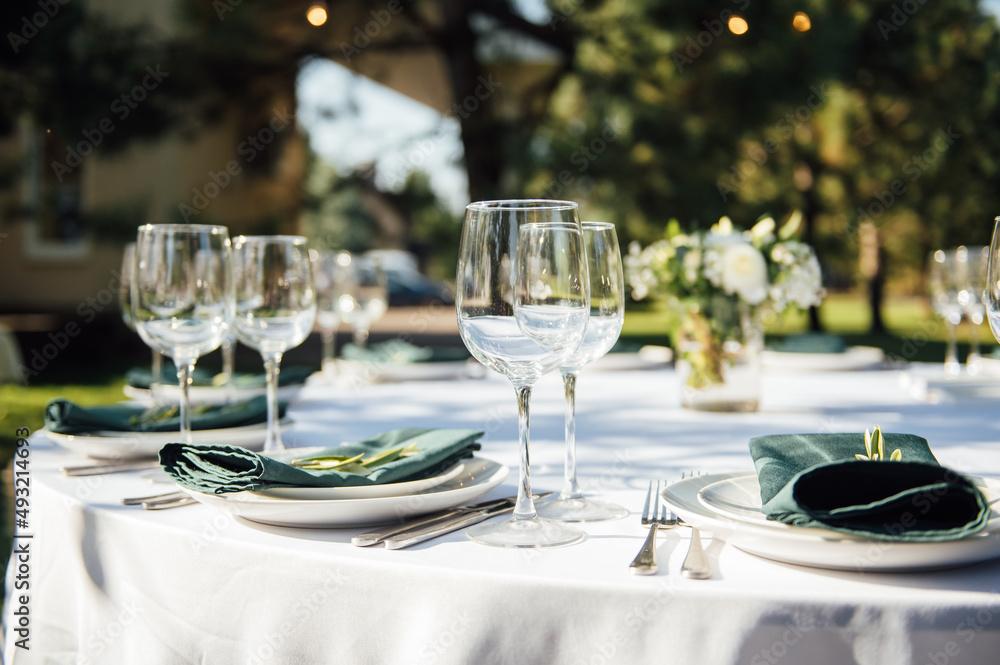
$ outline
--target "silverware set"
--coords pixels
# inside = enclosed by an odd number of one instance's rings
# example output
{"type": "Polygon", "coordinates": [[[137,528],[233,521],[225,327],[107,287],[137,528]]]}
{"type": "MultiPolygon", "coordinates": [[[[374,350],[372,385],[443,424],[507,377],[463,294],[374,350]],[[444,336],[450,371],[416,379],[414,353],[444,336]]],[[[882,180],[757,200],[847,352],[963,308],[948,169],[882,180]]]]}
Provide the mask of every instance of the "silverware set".
{"type": "MultiPolygon", "coordinates": [[[[382,545],[387,549],[402,549],[473,525],[495,516],[506,515],[513,511],[517,497],[508,497],[473,505],[440,511],[396,524],[382,527],[353,537],[352,544],[359,547],[382,545]]],[[[660,493],[667,483],[663,481],[650,481],[641,516],[641,523],[650,530],[639,552],[629,566],[632,573],[640,575],[652,575],[658,572],[656,557],[657,532],[661,528],[689,527],[691,531],[689,548],[681,567],[681,575],[693,579],[707,579],[711,577],[711,566],[703,547],[698,529],[680,519],[661,502],[660,493]]],[[[60,467],[61,472],[66,476],[77,477],[159,468],[155,461],[136,461],[132,462],[103,462],[92,464],[60,467]]],[[[196,500],[179,490],[146,496],[123,498],[121,504],[127,506],[138,506],[145,510],[163,510],[197,504],[196,500]]],[[[534,496],[536,500],[550,496],[552,491],[534,496]]],[[[695,473],[685,473],[681,478],[694,477],[695,473]]]]}
{"type": "MultiPolygon", "coordinates": [[[[659,481],[651,481],[648,488],[641,517],[641,523],[650,529],[640,551],[630,565],[630,569],[634,574],[645,575],[657,574],[658,568],[656,557],[656,535],[660,527],[671,528],[682,526],[690,528],[692,532],[688,551],[682,564],[681,575],[693,579],[708,579],[712,576],[710,563],[704,550],[698,529],[680,519],[660,501],[661,488],[667,484],[659,481]]],[[[694,476],[696,474],[682,474],[682,478],[694,476]]]]}

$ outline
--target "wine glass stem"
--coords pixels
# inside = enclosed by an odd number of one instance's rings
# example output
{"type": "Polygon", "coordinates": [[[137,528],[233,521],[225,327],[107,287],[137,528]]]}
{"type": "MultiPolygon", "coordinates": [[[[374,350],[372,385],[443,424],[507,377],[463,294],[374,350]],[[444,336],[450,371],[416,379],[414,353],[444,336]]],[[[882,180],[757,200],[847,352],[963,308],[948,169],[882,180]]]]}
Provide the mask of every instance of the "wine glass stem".
{"type": "Polygon", "coordinates": [[[357,328],[354,333],[354,342],[356,346],[363,348],[366,346],[367,341],[369,337],[369,330],[366,328],[357,328]]]}
{"type": "Polygon", "coordinates": [[[977,362],[980,355],[979,342],[979,330],[978,325],[973,316],[969,316],[969,329],[970,349],[966,364],[977,362]]]}
{"type": "Polygon", "coordinates": [[[269,452],[277,450],[283,450],[285,447],[281,439],[280,431],[278,427],[278,397],[277,392],[280,363],[282,356],[281,352],[265,354],[263,355],[266,377],[267,417],[267,435],[263,452],[269,452]]]}
{"type": "Polygon", "coordinates": [[[519,439],[519,447],[520,455],[518,493],[517,499],[513,513],[513,520],[527,520],[536,518],[536,512],[532,496],[530,484],[529,445],[529,407],[531,391],[531,385],[514,385],[518,407],[519,439]]]}
{"type": "Polygon", "coordinates": [[[577,375],[571,371],[562,372],[565,397],[565,434],[566,450],[564,480],[564,485],[560,496],[561,500],[574,499],[582,498],[582,492],[577,479],[576,433],[575,412],[575,394],[577,375]]]}
{"type": "Polygon", "coordinates": [[[335,372],[335,361],[334,363],[335,354],[336,330],[324,330],[321,332],[322,344],[322,355],[321,370],[325,372],[335,372]]]}
{"type": "Polygon", "coordinates": [[[151,371],[154,383],[160,383],[162,379],[162,373],[163,369],[162,364],[162,354],[158,351],[154,349],[152,353],[152,362],[151,371]]]}
{"type": "Polygon", "coordinates": [[[235,403],[236,399],[235,388],[233,381],[235,358],[235,349],[237,343],[235,339],[226,339],[222,344],[222,357],[223,365],[222,369],[223,377],[223,382],[226,398],[226,402],[230,404],[235,403]]]}
{"type": "Polygon", "coordinates": [[[192,444],[191,423],[191,415],[189,397],[189,390],[191,379],[195,365],[195,361],[187,361],[179,359],[175,359],[175,363],[177,368],[178,384],[181,390],[180,411],[180,436],[182,440],[188,444],[192,444]]]}
{"type": "Polygon", "coordinates": [[[957,326],[950,318],[946,319],[947,337],[947,341],[945,363],[945,369],[946,373],[956,373],[960,370],[957,353],[957,326]]]}

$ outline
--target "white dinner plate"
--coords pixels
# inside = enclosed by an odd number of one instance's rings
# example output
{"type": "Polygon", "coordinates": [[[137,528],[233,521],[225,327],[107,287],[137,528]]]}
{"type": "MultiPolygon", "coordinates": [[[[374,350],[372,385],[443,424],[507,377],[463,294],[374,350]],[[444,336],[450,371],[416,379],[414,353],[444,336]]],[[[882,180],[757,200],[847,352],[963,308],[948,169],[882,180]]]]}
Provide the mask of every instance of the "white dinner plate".
{"type": "MultiPolygon", "coordinates": [[[[223,387],[215,386],[189,386],[189,399],[192,404],[224,404],[232,400],[239,402],[245,401],[265,394],[267,389],[263,386],[248,388],[236,388],[230,391],[223,387]]],[[[180,403],[180,386],[159,384],[157,388],[157,400],[161,403],[180,403]]],[[[123,394],[131,399],[148,403],[153,401],[150,390],[126,385],[123,388],[123,394]]],[[[278,387],[278,400],[288,401],[296,397],[305,384],[301,383],[278,387]]]]}
{"type": "MultiPolygon", "coordinates": [[[[46,436],[68,450],[84,454],[91,458],[113,460],[130,460],[156,457],[163,444],[180,441],[179,432],[128,432],[106,431],[77,434],[61,434],[42,429],[46,436]]],[[[239,446],[253,450],[262,450],[266,437],[266,422],[247,426],[216,429],[194,430],[192,434],[193,444],[222,444],[239,446]]],[[[281,427],[287,427],[293,422],[287,417],[280,421],[281,427]]]]}
{"type": "MultiPolygon", "coordinates": [[[[713,532],[719,538],[748,553],[781,562],[830,569],[855,571],[904,572],[961,566],[1000,557],[1000,519],[992,519],[984,531],[956,541],[917,543],[877,541],[818,528],[804,528],[766,520],[763,515],[755,516],[750,513],[755,503],[759,510],[760,501],[756,475],[752,472],[731,472],[698,476],[671,484],[660,493],[664,502],[687,523],[713,532]]],[[[989,501],[1000,499],[1000,481],[978,479],[989,501]]]]}
{"type": "MultiPolygon", "coordinates": [[[[464,461],[452,466],[444,472],[433,477],[413,481],[349,487],[278,487],[253,491],[256,495],[269,497],[302,500],[351,499],[375,498],[382,497],[410,495],[427,490],[455,478],[464,473],[464,461]]],[[[285,450],[270,454],[272,458],[284,462],[314,455],[327,447],[311,447],[285,450]]]]}
{"type": "Polygon", "coordinates": [[[848,347],[843,353],[806,353],[771,351],[765,350],[762,355],[762,363],[765,368],[772,369],[802,371],[853,371],[882,368],[884,360],[884,353],[881,348],[862,346],[848,347]]]}
{"type": "Polygon", "coordinates": [[[221,494],[207,494],[180,488],[199,502],[215,507],[251,521],[270,525],[309,528],[343,528],[369,526],[396,522],[412,517],[468,503],[496,487],[505,480],[510,470],[506,466],[484,458],[475,457],[463,463],[462,473],[436,486],[418,493],[402,496],[353,499],[300,500],[265,497],[248,492],[221,494]]]}
{"type": "Polygon", "coordinates": [[[587,371],[625,371],[655,369],[663,368],[670,363],[673,358],[671,348],[651,345],[642,347],[638,352],[610,353],[587,365],[587,371]]]}
{"type": "Polygon", "coordinates": [[[385,382],[426,381],[474,378],[481,378],[486,375],[486,368],[474,359],[449,361],[388,364],[351,360],[338,360],[338,368],[344,378],[348,380],[355,378],[366,383],[385,382]]]}

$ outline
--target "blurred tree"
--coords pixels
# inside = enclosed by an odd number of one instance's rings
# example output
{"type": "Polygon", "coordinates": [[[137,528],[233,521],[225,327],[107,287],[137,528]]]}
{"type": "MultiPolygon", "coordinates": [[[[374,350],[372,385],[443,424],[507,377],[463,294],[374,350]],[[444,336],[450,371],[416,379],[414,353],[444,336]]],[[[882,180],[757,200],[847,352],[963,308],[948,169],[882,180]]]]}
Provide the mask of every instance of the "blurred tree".
{"type": "Polygon", "coordinates": [[[551,113],[532,141],[522,185],[530,194],[565,196],[585,201],[589,216],[619,221],[622,239],[653,240],[672,216],[703,227],[725,214],[746,225],[768,210],[780,215],[797,208],[805,212],[805,238],[816,245],[833,284],[841,285],[860,275],[872,286],[873,329],[882,327],[878,312],[888,259],[898,278],[919,270],[927,250],[939,244],[981,243],[993,213],[1000,208],[1000,192],[990,186],[997,176],[1000,145],[1000,45],[995,17],[985,15],[977,0],[944,0],[935,3],[841,0],[776,0],[772,2],[673,0],[554,2],[554,10],[575,25],[580,38],[572,68],[552,97],[551,113]],[[865,227],[866,273],[858,274],[858,230],[865,227]]]}

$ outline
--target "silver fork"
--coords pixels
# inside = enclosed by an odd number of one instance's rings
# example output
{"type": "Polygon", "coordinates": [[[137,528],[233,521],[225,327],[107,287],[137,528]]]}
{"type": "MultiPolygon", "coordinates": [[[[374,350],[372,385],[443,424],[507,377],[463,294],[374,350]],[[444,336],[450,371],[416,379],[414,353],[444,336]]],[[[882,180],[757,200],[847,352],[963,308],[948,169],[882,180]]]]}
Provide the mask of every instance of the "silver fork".
{"type": "Polygon", "coordinates": [[[630,569],[634,574],[649,575],[655,574],[659,568],[656,562],[656,537],[659,526],[674,527],[677,523],[677,518],[661,504],[659,497],[661,485],[659,481],[650,481],[641,518],[641,523],[649,527],[649,531],[642,547],[637,555],[630,565],[630,569]]]}
{"type": "MultiPolygon", "coordinates": [[[[680,523],[691,528],[692,533],[688,552],[682,564],[681,570],[681,574],[692,579],[709,579],[711,576],[711,567],[708,560],[702,545],[699,530],[692,525],[682,522],[680,523]]],[[[693,477],[700,474],[696,474],[692,473],[687,473],[687,477],[693,477]]]]}

